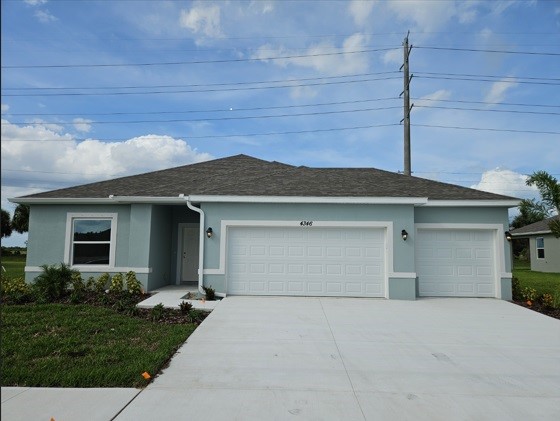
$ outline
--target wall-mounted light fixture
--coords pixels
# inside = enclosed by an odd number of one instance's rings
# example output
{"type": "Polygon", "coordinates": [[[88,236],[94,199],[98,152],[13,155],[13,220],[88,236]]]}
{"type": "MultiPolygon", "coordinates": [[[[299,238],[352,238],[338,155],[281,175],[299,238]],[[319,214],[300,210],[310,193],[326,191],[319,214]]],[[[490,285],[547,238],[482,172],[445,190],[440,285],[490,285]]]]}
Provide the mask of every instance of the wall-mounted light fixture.
{"type": "Polygon", "coordinates": [[[208,238],[211,238],[213,235],[213,231],[211,227],[210,227],[206,230],[206,234],[208,238]]]}
{"type": "Polygon", "coordinates": [[[408,236],[408,235],[407,231],[403,229],[401,232],[402,239],[405,241],[407,240],[408,236]]]}
{"type": "Polygon", "coordinates": [[[505,237],[507,241],[512,241],[512,236],[510,232],[508,231],[505,232],[505,237]]]}

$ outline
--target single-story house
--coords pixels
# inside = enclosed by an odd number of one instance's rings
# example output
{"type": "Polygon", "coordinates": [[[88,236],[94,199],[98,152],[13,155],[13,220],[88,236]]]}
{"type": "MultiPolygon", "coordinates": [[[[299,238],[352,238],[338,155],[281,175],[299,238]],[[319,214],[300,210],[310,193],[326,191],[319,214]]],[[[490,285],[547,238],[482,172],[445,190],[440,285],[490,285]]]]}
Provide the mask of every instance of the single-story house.
{"type": "Polygon", "coordinates": [[[518,199],[406,175],[369,168],[314,168],[264,161],[244,154],[205,162],[14,198],[11,202],[29,204],[30,210],[26,279],[30,282],[41,272],[40,265],[64,262],[81,271],[84,277],[135,271],[146,290],[193,281],[214,288],[218,295],[271,295],[378,297],[412,300],[420,296],[492,297],[511,299],[511,247],[504,237],[508,227],[508,208],[518,205],[518,199]]]}
{"type": "Polygon", "coordinates": [[[560,238],[556,238],[552,233],[549,227],[549,223],[554,220],[560,220],[560,215],[555,216],[511,231],[512,238],[529,238],[530,260],[531,270],[534,271],[560,273],[560,238]]]}

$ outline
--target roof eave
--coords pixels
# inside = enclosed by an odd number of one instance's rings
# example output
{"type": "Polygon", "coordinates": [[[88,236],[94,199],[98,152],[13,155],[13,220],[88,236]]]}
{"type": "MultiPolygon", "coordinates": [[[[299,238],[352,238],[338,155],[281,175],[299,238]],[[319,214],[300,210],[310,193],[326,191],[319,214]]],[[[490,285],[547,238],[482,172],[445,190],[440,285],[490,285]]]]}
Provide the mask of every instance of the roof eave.
{"type": "Polygon", "coordinates": [[[432,207],[506,207],[510,208],[519,206],[520,200],[504,199],[493,199],[489,200],[477,199],[472,200],[468,199],[458,200],[438,200],[430,199],[425,206],[432,207]]]}
{"type": "Polygon", "coordinates": [[[255,196],[215,195],[190,195],[189,200],[195,203],[284,203],[295,204],[299,203],[348,204],[394,204],[417,205],[424,205],[428,202],[428,198],[418,197],[347,197],[303,196],[255,196]]]}
{"type": "Polygon", "coordinates": [[[26,198],[25,197],[9,198],[8,200],[13,203],[33,205],[31,204],[118,204],[141,203],[166,204],[179,204],[185,202],[185,196],[183,195],[168,197],[136,196],[115,196],[111,195],[103,198],[26,198]]]}

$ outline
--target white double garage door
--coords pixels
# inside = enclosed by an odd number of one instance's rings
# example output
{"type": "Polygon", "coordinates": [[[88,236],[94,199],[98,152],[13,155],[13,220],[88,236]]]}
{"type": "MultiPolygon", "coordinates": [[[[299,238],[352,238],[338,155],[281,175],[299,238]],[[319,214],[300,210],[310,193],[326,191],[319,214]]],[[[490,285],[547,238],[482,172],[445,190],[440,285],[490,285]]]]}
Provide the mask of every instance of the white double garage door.
{"type": "MultiPolygon", "coordinates": [[[[227,292],[232,295],[344,296],[359,297],[387,297],[388,264],[393,260],[388,258],[387,253],[393,253],[386,238],[386,228],[356,227],[259,227],[232,227],[228,229],[227,250],[227,292]]],[[[444,229],[419,229],[415,238],[416,272],[419,279],[419,296],[454,296],[495,297],[494,231],[490,230],[444,229]]]]}

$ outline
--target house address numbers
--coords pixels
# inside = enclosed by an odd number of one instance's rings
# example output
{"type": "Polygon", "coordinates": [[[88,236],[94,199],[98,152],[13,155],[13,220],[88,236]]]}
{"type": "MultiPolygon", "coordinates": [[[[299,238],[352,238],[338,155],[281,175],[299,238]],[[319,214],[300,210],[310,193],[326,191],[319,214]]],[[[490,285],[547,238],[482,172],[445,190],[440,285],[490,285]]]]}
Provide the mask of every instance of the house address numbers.
{"type": "Polygon", "coordinates": [[[313,221],[305,221],[305,220],[300,222],[300,226],[305,227],[311,227],[313,225],[313,221]]]}

